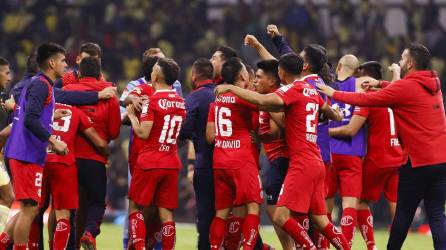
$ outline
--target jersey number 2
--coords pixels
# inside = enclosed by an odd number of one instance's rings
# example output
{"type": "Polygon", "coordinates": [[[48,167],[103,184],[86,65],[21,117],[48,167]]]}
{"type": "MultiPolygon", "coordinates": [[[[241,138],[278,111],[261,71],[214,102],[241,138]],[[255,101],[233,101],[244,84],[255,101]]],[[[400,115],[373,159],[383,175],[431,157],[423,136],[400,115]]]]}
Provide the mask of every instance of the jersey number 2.
{"type": "Polygon", "coordinates": [[[307,103],[306,107],[306,111],[311,113],[306,116],[306,132],[309,133],[316,133],[316,124],[315,120],[317,117],[319,106],[319,104],[313,103],[307,103]]]}

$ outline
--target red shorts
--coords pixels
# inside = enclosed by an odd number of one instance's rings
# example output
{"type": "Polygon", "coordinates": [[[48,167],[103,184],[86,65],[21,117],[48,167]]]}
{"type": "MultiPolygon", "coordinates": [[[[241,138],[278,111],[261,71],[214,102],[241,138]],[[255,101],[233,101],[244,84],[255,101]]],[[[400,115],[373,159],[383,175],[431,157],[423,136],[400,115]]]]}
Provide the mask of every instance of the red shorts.
{"type": "Polygon", "coordinates": [[[43,168],[39,165],[25,162],[13,159],[9,159],[9,162],[12,175],[13,183],[13,188],[15,195],[15,200],[28,200],[30,199],[36,201],[39,205],[41,202],[41,192],[43,173],[43,168]]]}
{"type": "Polygon", "coordinates": [[[78,192],[78,187],[77,168],[75,163],[69,166],[64,164],[58,163],[47,162],[44,168],[43,173],[42,201],[46,201],[51,195],[52,208],[57,210],[68,209],[77,209],[79,201],[78,192]]]}
{"type": "Polygon", "coordinates": [[[215,201],[216,210],[220,210],[243,205],[254,202],[259,204],[263,204],[263,195],[260,177],[258,171],[257,167],[255,168],[245,166],[239,169],[214,169],[214,179],[215,201]]]}
{"type": "Polygon", "coordinates": [[[290,161],[290,165],[278,199],[277,206],[284,206],[296,213],[311,213],[315,215],[326,215],[327,213],[325,199],[325,168],[322,161],[304,159],[299,157],[290,161]]]}
{"type": "Polygon", "coordinates": [[[399,167],[380,167],[370,161],[365,161],[363,168],[363,185],[361,199],[375,202],[379,200],[382,192],[384,192],[385,198],[390,202],[397,202],[397,194],[399,174],[399,167]]]}
{"type": "Polygon", "coordinates": [[[360,198],[361,194],[362,184],[362,158],[358,156],[342,155],[336,154],[332,154],[332,171],[329,173],[330,177],[328,192],[327,197],[334,197],[339,188],[340,196],[343,197],[353,197],[360,198]]]}
{"type": "Polygon", "coordinates": [[[178,205],[178,187],[179,169],[143,169],[136,167],[134,171],[131,182],[128,197],[138,205],[143,206],[147,206],[153,204],[158,207],[170,209],[175,209],[178,205]]]}

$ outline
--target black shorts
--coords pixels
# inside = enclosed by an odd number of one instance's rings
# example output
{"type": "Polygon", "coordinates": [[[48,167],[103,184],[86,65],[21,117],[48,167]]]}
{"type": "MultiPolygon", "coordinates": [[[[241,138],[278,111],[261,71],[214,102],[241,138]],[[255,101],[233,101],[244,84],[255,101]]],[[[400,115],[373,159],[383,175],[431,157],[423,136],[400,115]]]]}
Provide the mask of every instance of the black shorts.
{"type": "Polygon", "coordinates": [[[267,204],[270,205],[276,205],[279,195],[281,189],[286,176],[289,165],[289,158],[279,157],[270,162],[270,166],[267,171],[264,186],[264,191],[266,196],[267,204]]]}

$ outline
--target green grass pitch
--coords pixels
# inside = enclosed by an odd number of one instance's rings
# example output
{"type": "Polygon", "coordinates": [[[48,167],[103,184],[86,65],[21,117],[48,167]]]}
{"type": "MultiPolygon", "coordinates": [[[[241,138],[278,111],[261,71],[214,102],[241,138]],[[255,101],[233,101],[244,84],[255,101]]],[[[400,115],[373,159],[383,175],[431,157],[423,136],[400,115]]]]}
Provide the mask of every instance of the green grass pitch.
{"type": "MultiPolygon", "coordinates": [[[[102,232],[97,239],[97,246],[98,250],[122,250],[122,227],[110,224],[103,224],[101,228],[102,232]]],[[[176,250],[189,250],[196,249],[196,242],[197,234],[194,225],[190,224],[177,224],[176,250]]],[[[414,233],[410,233],[408,236],[402,249],[405,250],[424,250],[433,249],[432,240],[430,236],[422,235],[414,233]]],[[[277,249],[281,249],[280,244],[271,227],[267,227],[261,230],[261,234],[264,241],[273,246],[277,249]]],[[[386,245],[388,237],[388,231],[377,231],[375,235],[378,249],[382,250],[386,249],[386,245]]],[[[357,231],[353,246],[353,250],[361,250],[366,249],[365,244],[358,231],[357,231]]]]}

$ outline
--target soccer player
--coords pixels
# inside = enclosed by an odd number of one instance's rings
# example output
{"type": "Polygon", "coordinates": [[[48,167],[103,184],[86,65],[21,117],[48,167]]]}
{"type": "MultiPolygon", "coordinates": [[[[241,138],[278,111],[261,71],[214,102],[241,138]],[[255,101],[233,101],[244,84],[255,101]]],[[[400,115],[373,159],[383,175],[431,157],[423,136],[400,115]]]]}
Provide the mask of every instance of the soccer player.
{"type": "Polygon", "coordinates": [[[52,134],[59,140],[66,142],[69,150],[67,155],[61,156],[49,150],[44,169],[43,176],[42,201],[49,201],[51,195],[51,205],[56,221],[55,229],[51,222],[48,223],[49,238],[49,242],[52,250],[61,250],[66,249],[68,242],[71,227],[70,218],[70,210],[76,210],[78,207],[78,191],[77,170],[75,158],[75,153],[76,133],[81,133],[85,136],[95,145],[99,152],[105,155],[109,153],[107,142],[98,135],[90,119],[83,112],[72,106],[56,103],[56,109],[65,110],[69,114],[59,119],[55,119],[52,125],[53,130],[52,134]]]}
{"type": "Polygon", "coordinates": [[[229,59],[238,57],[238,55],[236,51],[232,48],[227,46],[219,46],[212,56],[210,60],[213,66],[214,70],[214,82],[218,84],[224,83],[221,74],[222,65],[229,59]]]}
{"type": "MultiPolygon", "coordinates": [[[[351,119],[349,123],[336,128],[330,129],[330,134],[340,137],[346,136],[350,137],[356,134],[367,120],[368,133],[367,154],[363,162],[362,187],[361,199],[358,207],[357,216],[358,226],[369,250],[375,249],[375,244],[373,230],[373,217],[370,211],[370,203],[378,201],[383,191],[389,205],[390,214],[393,219],[396,207],[398,176],[399,169],[402,163],[402,150],[397,135],[397,131],[395,125],[393,111],[389,108],[365,108],[355,107],[354,116],[360,116],[364,119],[351,119]]],[[[377,61],[372,61],[361,64],[358,68],[358,76],[368,76],[380,80],[382,79],[382,71],[381,66],[377,61]]],[[[357,91],[361,91],[360,84],[357,84],[357,91]]],[[[357,78],[357,83],[360,83],[357,78]]]]}
{"type": "MultiPolygon", "coordinates": [[[[364,124],[366,117],[354,114],[355,106],[332,100],[332,108],[339,109],[344,113],[344,118],[341,122],[334,121],[330,121],[329,126],[330,144],[330,148],[332,160],[332,168],[327,173],[329,179],[328,184],[328,194],[327,196],[328,204],[333,204],[335,194],[339,191],[342,201],[342,207],[341,228],[344,235],[351,245],[352,244],[357,218],[357,208],[358,200],[361,196],[362,180],[362,160],[366,152],[366,146],[365,129],[360,126],[354,135],[339,134],[339,127],[352,123],[356,123],[364,124]]],[[[359,65],[358,60],[354,55],[348,54],[342,57],[339,61],[336,70],[336,80],[334,84],[339,90],[354,92],[356,91],[356,79],[354,75],[359,65]]],[[[333,211],[331,206],[329,212],[333,211]]]]}
{"type": "Polygon", "coordinates": [[[32,223],[38,212],[38,205],[41,200],[41,190],[43,167],[45,161],[48,145],[58,154],[67,154],[67,145],[63,142],[57,140],[55,136],[51,136],[51,126],[54,107],[53,84],[58,77],[61,77],[67,65],[65,61],[65,49],[57,44],[48,43],[40,46],[37,51],[37,61],[42,72],[38,73],[28,85],[24,87],[16,110],[12,128],[5,150],[5,155],[9,158],[12,175],[14,191],[17,200],[20,201],[20,211],[18,217],[11,221],[13,227],[14,249],[28,249],[28,237],[32,223]]]}
{"type": "Polygon", "coordinates": [[[446,157],[444,153],[446,149],[446,122],[439,79],[435,72],[429,70],[431,56],[429,50],[420,43],[412,43],[402,53],[400,62],[402,79],[392,83],[376,80],[369,80],[363,86],[382,87],[380,91],[363,93],[350,93],[334,90],[326,86],[318,86],[322,92],[342,102],[358,106],[391,107],[394,114],[395,122],[403,151],[404,164],[400,171],[398,189],[397,206],[387,247],[389,249],[401,249],[419,202],[423,200],[429,222],[435,249],[446,249],[446,220],[444,208],[446,197],[446,157]]]}
{"type": "MultiPolygon", "coordinates": [[[[264,185],[263,184],[266,197],[267,207],[267,213],[272,221],[276,208],[277,200],[288,169],[289,163],[288,148],[286,144],[284,136],[278,124],[271,118],[271,113],[264,111],[260,111],[259,121],[260,125],[259,132],[259,137],[263,144],[265,152],[270,164],[270,168],[267,169],[264,185]]],[[[267,94],[272,93],[280,87],[280,79],[278,75],[278,61],[273,59],[274,60],[264,60],[257,63],[257,69],[255,74],[254,87],[257,92],[261,94],[267,94]]],[[[290,237],[278,226],[274,224],[274,228],[282,245],[282,248],[286,250],[290,250],[294,248],[294,244],[290,237]]]]}
{"type": "Polygon", "coordinates": [[[297,246],[306,249],[316,249],[307,233],[300,223],[293,218],[290,214],[311,214],[312,218],[316,225],[337,249],[350,249],[350,247],[342,234],[328,221],[325,202],[324,177],[325,169],[316,143],[317,137],[318,109],[331,118],[338,120],[342,119],[342,115],[334,111],[326,104],[313,86],[307,83],[298,80],[304,64],[301,57],[293,53],[280,56],[278,73],[282,82],[288,84],[271,94],[264,95],[242,89],[232,85],[223,85],[216,88],[217,96],[229,92],[245,100],[258,106],[262,109],[277,111],[284,107],[285,115],[286,140],[289,147],[290,165],[278,201],[273,220],[296,241],[297,246]]]}
{"type": "Polygon", "coordinates": [[[193,173],[193,182],[196,200],[197,214],[198,248],[200,250],[210,249],[209,238],[209,230],[212,220],[215,215],[215,202],[214,189],[209,187],[214,187],[212,163],[213,146],[208,144],[205,139],[207,120],[208,122],[209,105],[215,100],[214,89],[216,85],[213,80],[213,75],[214,71],[213,66],[209,59],[202,58],[195,61],[192,66],[192,80],[194,88],[193,92],[186,97],[185,103],[187,115],[179,136],[180,139],[192,139],[195,153],[195,160],[192,168],[187,171],[193,173]]]}
{"type": "MultiPolygon", "coordinates": [[[[82,136],[78,136],[76,146],[76,154],[80,195],[84,192],[86,196],[86,203],[80,202],[79,210],[86,210],[85,231],[83,218],[78,218],[77,228],[78,232],[78,237],[82,236],[80,240],[83,247],[89,249],[95,249],[95,238],[100,232],[100,227],[105,209],[106,179],[106,172],[105,165],[107,161],[107,157],[101,154],[82,136]]],[[[102,101],[95,105],[88,105],[80,106],[81,110],[92,119],[94,128],[98,131],[99,135],[108,143],[119,136],[121,118],[120,120],[119,104],[117,98],[112,98],[106,101],[102,101]]],[[[63,89],[70,90],[95,91],[100,91],[113,84],[100,80],[101,65],[99,59],[92,57],[87,57],[82,60],[79,68],[81,77],[79,83],[66,85],[63,89]]]]}
{"type": "MultiPolygon", "coordinates": [[[[215,142],[213,158],[215,201],[216,214],[211,224],[210,231],[210,249],[219,249],[222,245],[226,229],[226,221],[231,210],[242,206],[246,207],[246,214],[242,227],[244,249],[253,249],[258,238],[259,216],[259,209],[262,202],[262,194],[258,166],[258,154],[256,145],[251,142],[250,132],[253,128],[252,118],[258,110],[255,106],[247,103],[229,93],[218,97],[209,109],[208,122],[206,135],[208,142],[215,142]]],[[[221,76],[224,82],[245,88],[249,80],[249,76],[246,68],[239,58],[231,58],[224,63],[221,70],[221,76]]]]}
{"type": "MultiPolygon", "coordinates": [[[[73,70],[65,73],[60,81],[56,83],[56,87],[60,87],[61,88],[67,85],[71,84],[75,84],[79,83],[80,78],[79,69],[80,64],[83,59],[89,57],[93,57],[99,59],[100,61],[102,57],[102,53],[101,48],[98,44],[91,42],[86,42],[81,45],[79,53],[76,58],[76,65],[73,69],[73,70]]],[[[101,80],[105,81],[105,79],[104,79],[101,74],[101,80]]]]}
{"type": "MultiPolygon", "coordinates": [[[[148,94],[139,94],[133,91],[136,87],[141,86],[146,90],[153,92],[150,88],[147,88],[146,84],[150,85],[150,81],[152,69],[158,58],[165,58],[164,53],[158,48],[149,48],[142,54],[142,62],[143,66],[142,69],[143,77],[128,83],[120,98],[121,118],[126,119],[126,111],[125,107],[131,103],[133,104],[137,112],[139,112],[142,104],[148,94]]],[[[129,154],[134,158],[130,160],[136,160],[138,155],[138,139],[131,133],[129,144],[129,154]]],[[[146,224],[149,230],[148,235],[149,240],[146,242],[151,245],[156,235],[151,236],[152,232],[158,232],[161,225],[158,222],[156,226],[150,224],[146,217],[146,224]]],[[[154,220],[158,220],[159,216],[157,213],[157,209],[152,207],[145,210],[144,215],[148,216],[154,220]]],[[[124,224],[124,234],[123,241],[124,249],[127,249],[128,237],[128,230],[127,226],[128,224],[127,220],[124,224]]],[[[178,95],[182,96],[182,87],[180,82],[177,79],[172,86],[176,91],[178,95]]],[[[131,181],[131,174],[129,171],[129,184],[131,181]]],[[[130,163],[129,161],[129,165],[137,162],[130,163]]],[[[142,93],[146,91],[141,91],[142,93]]]]}
{"type": "Polygon", "coordinates": [[[153,203],[159,210],[159,214],[162,224],[162,249],[174,249],[175,239],[175,224],[173,220],[173,210],[177,207],[179,170],[181,166],[177,154],[177,137],[180,132],[182,122],[185,117],[185,108],[183,99],[172,88],[173,83],[178,79],[179,67],[173,59],[160,58],[153,68],[151,79],[155,92],[142,108],[140,123],[131,104],[127,108],[132,127],[137,136],[144,140],[144,144],[141,150],[129,190],[129,197],[136,206],[130,208],[129,222],[130,240],[133,248],[137,250],[145,249],[145,225],[141,209],[153,203]]]}
{"type": "MultiPolygon", "coordinates": [[[[8,172],[6,171],[5,164],[2,163],[0,167],[0,233],[4,230],[6,223],[8,219],[9,212],[9,208],[10,208],[14,199],[14,195],[8,172]]],[[[0,88],[4,90],[7,86],[7,84],[11,81],[11,77],[9,63],[5,58],[0,57],[0,88]]],[[[7,123],[7,129],[10,129],[9,123],[7,123]]],[[[2,144],[3,146],[6,138],[4,138],[2,144]]]]}

